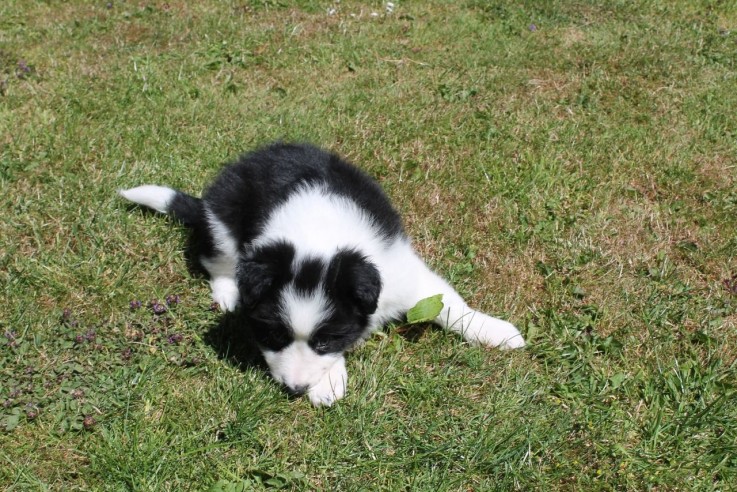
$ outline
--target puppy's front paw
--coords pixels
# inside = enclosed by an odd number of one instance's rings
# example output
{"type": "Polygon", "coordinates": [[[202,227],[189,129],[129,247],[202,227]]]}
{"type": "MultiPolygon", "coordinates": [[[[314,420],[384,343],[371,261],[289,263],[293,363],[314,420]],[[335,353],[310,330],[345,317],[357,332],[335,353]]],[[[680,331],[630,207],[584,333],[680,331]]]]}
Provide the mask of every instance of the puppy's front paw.
{"type": "Polygon", "coordinates": [[[511,349],[524,347],[525,343],[524,339],[518,330],[511,323],[486,315],[482,313],[476,312],[466,327],[463,332],[464,339],[470,342],[477,343],[502,349],[511,349]]]}
{"type": "Polygon", "coordinates": [[[345,361],[341,357],[331,368],[319,382],[308,390],[308,396],[312,404],[317,407],[322,406],[330,406],[336,401],[345,396],[347,380],[347,372],[345,366],[345,361]]]}
{"type": "Polygon", "coordinates": [[[239,300],[239,290],[234,280],[226,277],[220,277],[211,281],[212,295],[213,301],[217,303],[222,311],[225,312],[234,311],[238,304],[239,300]]]}

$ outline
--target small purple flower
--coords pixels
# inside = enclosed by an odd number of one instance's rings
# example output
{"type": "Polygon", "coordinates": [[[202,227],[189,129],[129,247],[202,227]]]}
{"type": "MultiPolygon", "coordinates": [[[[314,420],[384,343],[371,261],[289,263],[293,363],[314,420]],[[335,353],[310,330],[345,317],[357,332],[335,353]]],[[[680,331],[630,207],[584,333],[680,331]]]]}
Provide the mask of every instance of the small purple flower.
{"type": "Polygon", "coordinates": [[[20,60],[17,64],[15,74],[17,78],[22,80],[26,78],[32,71],[32,67],[29,66],[24,60],[20,60]]]}
{"type": "Polygon", "coordinates": [[[17,347],[18,345],[17,338],[17,334],[16,332],[11,330],[7,330],[4,334],[5,338],[8,340],[7,345],[8,347],[13,348],[17,347]]]}
{"type": "Polygon", "coordinates": [[[725,279],[723,280],[723,284],[728,293],[732,294],[733,295],[737,295],[737,274],[734,274],[731,278],[725,279]]]}
{"type": "Polygon", "coordinates": [[[159,315],[163,314],[167,312],[167,308],[164,304],[160,304],[157,300],[151,302],[151,308],[154,314],[159,315]]]}
{"type": "Polygon", "coordinates": [[[178,304],[180,303],[180,299],[178,295],[167,295],[166,298],[166,304],[169,306],[173,305],[178,304]]]}
{"type": "Polygon", "coordinates": [[[77,335],[75,338],[75,342],[76,344],[80,344],[84,343],[85,339],[84,335],[77,335]]]}
{"type": "Polygon", "coordinates": [[[106,7],[109,11],[110,8],[111,10],[113,6],[113,3],[111,2],[107,2],[106,7]]]}
{"type": "Polygon", "coordinates": [[[127,361],[131,359],[133,351],[129,346],[128,348],[124,349],[121,354],[121,358],[125,361],[127,361]]]}
{"type": "Polygon", "coordinates": [[[215,302],[212,302],[209,307],[209,310],[212,311],[218,311],[220,310],[220,306],[219,303],[215,302]]]}
{"type": "Polygon", "coordinates": [[[38,416],[39,410],[37,406],[31,402],[28,402],[25,406],[26,415],[29,420],[33,420],[38,416]]]}
{"type": "Polygon", "coordinates": [[[91,330],[88,330],[84,336],[84,339],[88,342],[94,342],[96,339],[96,334],[95,330],[91,330]]]}
{"type": "Polygon", "coordinates": [[[83,421],[83,427],[86,429],[90,429],[95,426],[96,422],[96,420],[91,416],[85,416],[84,420],[83,421]]]}
{"type": "Polygon", "coordinates": [[[131,311],[136,310],[142,307],[142,304],[140,300],[131,300],[129,304],[131,311]]]}
{"type": "Polygon", "coordinates": [[[177,344],[183,340],[183,336],[180,334],[175,334],[177,333],[170,335],[167,340],[169,344],[177,344]]]}
{"type": "Polygon", "coordinates": [[[85,395],[84,389],[78,388],[74,390],[71,393],[72,398],[78,400],[82,399],[85,395]]]}
{"type": "Polygon", "coordinates": [[[12,400],[8,398],[3,403],[3,407],[5,408],[9,408],[11,405],[12,407],[13,402],[12,400]]]}
{"type": "Polygon", "coordinates": [[[537,30],[537,26],[534,24],[530,24],[529,27],[528,27],[531,32],[535,32],[537,30]]]}

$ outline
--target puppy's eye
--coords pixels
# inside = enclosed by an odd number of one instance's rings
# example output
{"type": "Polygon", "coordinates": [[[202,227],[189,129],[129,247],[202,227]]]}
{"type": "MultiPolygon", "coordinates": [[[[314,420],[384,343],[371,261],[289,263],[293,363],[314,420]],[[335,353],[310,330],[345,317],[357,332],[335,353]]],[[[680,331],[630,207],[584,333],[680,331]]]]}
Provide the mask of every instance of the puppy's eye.
{"type": "Polygon", "coordinates": [[[316,335],[310,340],[309,344],[313,351],[320,355],[323,355],[332,352],[339,352],[343,347],[343,342],[342,337],[335,335],[329,335],[322,333],[316,335]]]}
{"type": "Polygon", "coordinates": [[[314,351],[321,355],[327,353],[329,349],[329,342],[326,340],[320,340],[322,341],[317,341],[312,344],[312,347],[314,351]]]}

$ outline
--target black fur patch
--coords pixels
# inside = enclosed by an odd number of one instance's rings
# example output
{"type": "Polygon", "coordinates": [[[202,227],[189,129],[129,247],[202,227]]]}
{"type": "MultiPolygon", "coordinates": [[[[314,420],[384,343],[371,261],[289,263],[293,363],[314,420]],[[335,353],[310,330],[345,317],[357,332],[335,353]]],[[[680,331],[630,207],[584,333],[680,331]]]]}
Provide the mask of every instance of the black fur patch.
{"type": "Polygon", "coordinates": [[[301,264],[297,266],[294,284],[297,292],[303,295],[309,295],[315,292],[322,279],[325,267],[324,262],[318,258],[309,258],[301,262],[301,264]]]}
{"type": "Polygon", "coordinates": [[[340,250],[332,259],[328,267],[326,278],[326,289],[329,295],[340,303],[347,304],[354,304],[362,315],[367,316],[375,312],[382,286],[380,274],[376,267],[361,254],[352,250],[340,250]]]}
{"type": "Polygon", "coordinates": [[[168,213],[188,227],[195,228],[205,224],[203,208],[201,199],[189,195],[181,192],[176,192],[175,196],[168,205],[168,213]]]}
{"type": "Polygon", "coordinates": [[[263,299],[271,296],[291,280],[293,276],[291,268],[295,252],[294,246],[285,242],[280,242],[254,249],[241,259],[237,267],[236,278],[241,298],[242,305],[247,309],[252,308],[263,299]]]}
{"type": "Polygon", "coordinates": [[[248,317],[248,327],[258,345],[263,349],[274,351],[278,351],[286,347],[292,343],[293,339],[293,335],[290,329],[279,320],[272,317],[259,318],[252,313],[248,317]]]}

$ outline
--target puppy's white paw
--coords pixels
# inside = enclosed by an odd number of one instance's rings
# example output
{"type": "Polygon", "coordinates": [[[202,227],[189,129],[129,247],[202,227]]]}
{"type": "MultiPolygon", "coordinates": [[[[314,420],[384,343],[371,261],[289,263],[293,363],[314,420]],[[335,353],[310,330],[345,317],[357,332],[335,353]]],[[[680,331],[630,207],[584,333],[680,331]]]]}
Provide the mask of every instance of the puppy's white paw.
{"type": "Polygon", "coordinates": [[[470,342],[495,347],[502,349],[511,349],[524,347],[525,343],[524,339],[518,330],[510,323],[487,315],[476,311],[463,330],[463,335],[464,339],[470,342]]]}
{"type": "Polygon", "coordinates": [[[233,279],[226,277],[219,277],[210,281],[211,285],[213,302],[217,302],[222,312],[227,312],[235,310],[239,302],[239,291],[237,285],[233,279]]]}
{"type": "Polygon", "coordinates": [[[308,390],[308,396],[312,404],[317,407],[322,406],[330,406],[336,401],[343,398],[345,396],[347,380],[347,372],[345,366],[345,360],[341,357],[331,368],[319,382],[308,390]]]}

